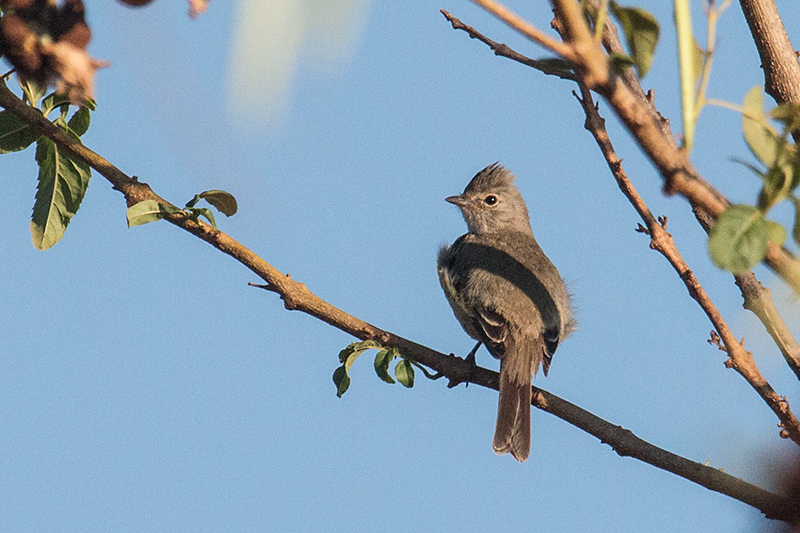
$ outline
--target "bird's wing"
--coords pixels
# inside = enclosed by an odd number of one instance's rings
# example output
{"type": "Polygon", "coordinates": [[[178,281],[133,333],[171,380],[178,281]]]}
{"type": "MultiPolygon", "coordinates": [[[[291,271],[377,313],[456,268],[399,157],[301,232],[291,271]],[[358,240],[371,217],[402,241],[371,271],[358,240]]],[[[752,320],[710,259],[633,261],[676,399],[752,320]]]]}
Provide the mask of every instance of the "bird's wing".
{"type": "Polygon", "coordinates": [[[476,308],[478,323],[486,336],[493,344],[501,344],[505,341],[508,331],[507,322],[503,316],[491,309],[484,307],[476,308]]]}

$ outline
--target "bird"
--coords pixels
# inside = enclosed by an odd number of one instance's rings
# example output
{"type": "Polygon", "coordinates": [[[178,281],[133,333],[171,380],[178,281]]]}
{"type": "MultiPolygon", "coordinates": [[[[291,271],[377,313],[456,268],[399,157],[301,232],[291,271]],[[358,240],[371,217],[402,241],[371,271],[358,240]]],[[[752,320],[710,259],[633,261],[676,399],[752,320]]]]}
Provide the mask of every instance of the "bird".
{"type": "Polygon", "coordinates": [[[559,272],[537,243],[531,228],[527,206],[515,183],[516,176],[498,162],[488,166],[475,175],[460,195],[447,197],[446,201],[459,207],[469,231],[449,246],[442,246],[438,253],[437,270],[441,286],[456,317],[467,334],[479,342],[466,358],[474,364],[475,353],[482,343],[500,363],[499,402],[492,449],[499,455],[509,453],[522,463],[530,456],[530,414],[533,377],[541,366],[546,377],[557,346],[576,328],[568,293],[559,272]]]}

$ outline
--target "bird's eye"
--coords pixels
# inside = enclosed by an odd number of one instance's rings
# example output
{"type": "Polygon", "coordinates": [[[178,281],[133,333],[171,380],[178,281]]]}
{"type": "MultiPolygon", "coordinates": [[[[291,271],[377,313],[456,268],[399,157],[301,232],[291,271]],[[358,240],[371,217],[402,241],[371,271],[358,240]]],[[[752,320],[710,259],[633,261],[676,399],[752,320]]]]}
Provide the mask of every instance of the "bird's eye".
{"type": "Polygon", "coordinates": [[[498,200],[497,196],[493,195],[489,195],[484,198],[484,203],[489,206],[493,206],[497,204],[498,200]]]}

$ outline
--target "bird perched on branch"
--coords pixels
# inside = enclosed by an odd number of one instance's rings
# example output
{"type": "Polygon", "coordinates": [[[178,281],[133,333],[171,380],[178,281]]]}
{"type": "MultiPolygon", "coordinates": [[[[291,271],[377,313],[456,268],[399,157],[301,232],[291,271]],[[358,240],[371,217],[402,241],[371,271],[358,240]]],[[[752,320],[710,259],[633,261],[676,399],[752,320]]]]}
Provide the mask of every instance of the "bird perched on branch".
{"type": "Polygon", "coordinates": [[[540,364],[547,375],[553,355],[560,343],[575,327],[565,286],[556,268],[539,247],[531,229],[527,207],[514,182],[515,176],[496,162],[480,171],[470,182],[461,195],[449,197],[445,200],[459,207],[468,227],[468,233],[460,237],[450,246],[444,246],[439,251],[437,268],[441,285],[457,319],[468,334],[479,342],[467,358],[474,362],[474,355],[481,343],[500,361],[499,406],[492,448],[498,454],[511,453],[518,461],[526,461],[530,452],[530,418],[532,377],[538,371],[540,364]]]}

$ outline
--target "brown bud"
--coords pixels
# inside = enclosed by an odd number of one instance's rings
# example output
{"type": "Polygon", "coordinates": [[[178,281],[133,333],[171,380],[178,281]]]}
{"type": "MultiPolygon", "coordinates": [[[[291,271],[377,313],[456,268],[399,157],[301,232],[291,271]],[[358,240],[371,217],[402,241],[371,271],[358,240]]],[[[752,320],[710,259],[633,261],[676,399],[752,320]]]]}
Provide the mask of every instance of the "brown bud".
{"type": "Polygon", "coordinates": [[[50,21],[50,33],[55,41],[59,41],[63,40],[81,49],[85,49],[91,37],[88,27],[85,22],[85,9],[82,0],[65,0],[62,7],[55,10],[50,21]]]}
{"type": "Polygon", "coordinates": [[[33,34],[24,21],[19,15],[13,14],[6,14],[0,21],[0,30],[5,43],[10,47],[22,46],[28,36],[33,34]]]}
{"type": "Polygon", "coordinates": [[[60,37],[59,41],[67,42],[78,48],[85,50],[91,38],[91,32],[88,26],[85,22],[77,22],[65,33],[60,37]]]}
{"type": "Polygon", "coordinates": [[[5,14],[0,21],[0,36],[2,40],[2,47],[8,60],[23,74],[33,77],[41,76],[37,73],[42,67],[42,58],[37,35],[30,29],[22,18],[15,14],[5,14]]]}

